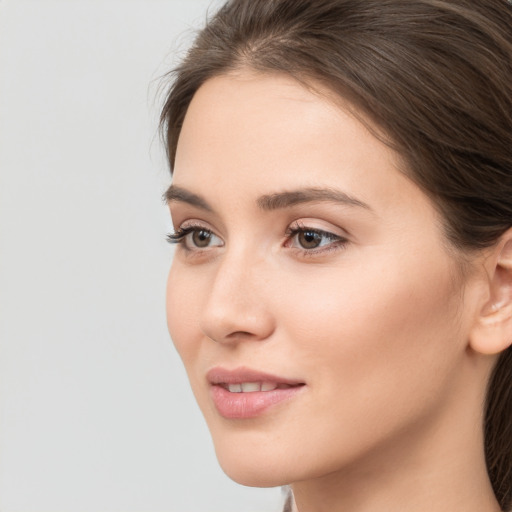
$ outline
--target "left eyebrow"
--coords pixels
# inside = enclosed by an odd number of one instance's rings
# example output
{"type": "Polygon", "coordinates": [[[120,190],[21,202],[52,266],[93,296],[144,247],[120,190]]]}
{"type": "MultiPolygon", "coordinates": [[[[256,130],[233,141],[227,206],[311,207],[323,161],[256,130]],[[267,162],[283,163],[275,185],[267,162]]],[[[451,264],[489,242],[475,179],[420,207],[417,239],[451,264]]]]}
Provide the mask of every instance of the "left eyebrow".
{"type": "Polygon", "coordinates": [[[345,205],[346,206],[358,207],[373,211],[371,207],[362,201],[336,189],[326,188],[306,188],[297,190],[281,192],[268,195],[261,196],[257,201],[258,206],[262,209],[267,211],[279,209],[288,208],[298,204],[313,202],[331,202],[345,205]]]}

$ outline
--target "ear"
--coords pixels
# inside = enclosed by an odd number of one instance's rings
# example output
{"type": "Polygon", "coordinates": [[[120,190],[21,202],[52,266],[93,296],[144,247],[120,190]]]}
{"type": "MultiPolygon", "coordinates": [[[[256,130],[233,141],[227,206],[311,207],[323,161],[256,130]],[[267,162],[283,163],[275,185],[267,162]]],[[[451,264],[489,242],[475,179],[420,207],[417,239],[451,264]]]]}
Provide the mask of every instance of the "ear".
{"type": "Polygon", "coordinates": [[[489,355],[500,353],[512,344],[512,227],[502,236],[486,260],[485,265],[488,275],[488,300],[481,309],[470,334],[470,345],[476,352],[489,355]]]}

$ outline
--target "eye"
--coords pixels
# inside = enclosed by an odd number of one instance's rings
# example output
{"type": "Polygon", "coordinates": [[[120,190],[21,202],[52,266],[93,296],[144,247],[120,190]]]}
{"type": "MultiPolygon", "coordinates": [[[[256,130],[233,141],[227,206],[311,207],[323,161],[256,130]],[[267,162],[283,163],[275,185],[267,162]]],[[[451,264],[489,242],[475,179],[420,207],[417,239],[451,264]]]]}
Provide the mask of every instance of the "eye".
{"type": "Polygon", "coordinates": [[[167,240],[171,243],[175,243],[180,244],[188,250],[206,249],[212,247],[218,247],[223,246],[223,241],[209,229],[201,226],[191,226],[189,227],[179,228],[176,232],[168,235],[167,240]]]}
{"type": "Polygon", "coordinates": [[[295,235],[297,243],[304,249],[314,249],[322,245],[322,242],[326,243],[327,237],[323,234],[317,231],[309,230],[305,231],[300,231],[295,235]]]}
{"type": "Polygon", "coordinates": [[[318,253],[323,251],[337,248],[346,244],[347,242],[346,238],[341,236],[324,230],[302,226],[299,226],[289,229],[287,233],[288,241],[286,245],[291,248],[299,249],[310,254],[318,253]]]}
{"type": "Polygon", "coordinates": [[[188,236],[188,237],[194,246],[200,248],[205,248],[209,246],[212,241],[215,237],[212,232],[204,229],[198,229],[192,231],[188,236]]]}

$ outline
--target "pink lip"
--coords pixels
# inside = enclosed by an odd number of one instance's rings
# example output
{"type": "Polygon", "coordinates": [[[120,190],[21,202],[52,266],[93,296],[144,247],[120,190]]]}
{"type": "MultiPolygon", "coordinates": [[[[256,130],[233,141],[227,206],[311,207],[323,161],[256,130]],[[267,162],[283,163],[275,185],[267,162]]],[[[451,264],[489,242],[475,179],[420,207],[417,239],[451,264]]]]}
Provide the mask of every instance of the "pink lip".
{"type": "Polygon", "coordinates": [[[248,419],[257,417],[271,407],[292,398],[302,391],[304,387],[304,382],[294,379],[290,379],[242,367],[232,370],[217,367],[210,370],[207,374],[207,379],[210,384],[210,395],[220,415],[228,419],[248,419]],[[272,383],[282,387],[269,391],[237,392],[230,392],[226,387],[230,385],[255,382],[272,383]]]}
{"type": "Polygon", "coordinates": [[[305,382],[295,379],[290,379],[255,370],[245,367],[241,367],[231,370],[219,367],[215,367],[208,371],[206,377],[211,384],[235,384],[245,382],[274,382],[278,384],[282,384],[295,385],[302,384],[305,382]]]}

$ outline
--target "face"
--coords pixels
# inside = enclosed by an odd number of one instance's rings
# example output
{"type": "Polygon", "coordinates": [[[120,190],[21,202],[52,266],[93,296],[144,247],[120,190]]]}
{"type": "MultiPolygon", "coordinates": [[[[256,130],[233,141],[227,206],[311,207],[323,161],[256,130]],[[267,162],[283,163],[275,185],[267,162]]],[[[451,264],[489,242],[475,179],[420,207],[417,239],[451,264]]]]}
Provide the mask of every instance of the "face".
{"type": "Polygon", "coordinates": [[[443,414],[449,404],[465,348],[469,319],[462,304],[465,288],[452,255],[448,252],[438,216],[428,197],[398,169],[398,157],[343,108],[343,104],[306,89],[288,77],[241,73],[211,79],[198,91],[189,107],[179,141],[173,183],[168,195],[178,245],[170,273],[167,294],[167,310],[170,333],[188,373],[192,388],[210,429],[220,463],[229,476],[245,485],[272,486],[313,478],[354,467],[407,443],[419,442],[425,424],[443,414]]]}

